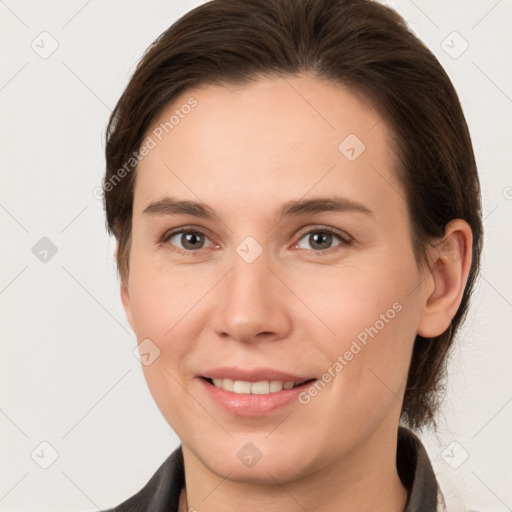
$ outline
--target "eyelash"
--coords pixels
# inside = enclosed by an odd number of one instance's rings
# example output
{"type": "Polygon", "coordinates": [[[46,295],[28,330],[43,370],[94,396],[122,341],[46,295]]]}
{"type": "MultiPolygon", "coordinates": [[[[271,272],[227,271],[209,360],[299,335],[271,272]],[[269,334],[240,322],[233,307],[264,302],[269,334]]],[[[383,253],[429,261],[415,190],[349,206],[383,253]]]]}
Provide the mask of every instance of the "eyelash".
{"type": "MultiPolygon", "coordinates": [[[[315,233],[319,233],[331,235],[339,239],[340,243],[334,246],[324,250],[302,249],[310,253],[314,253],[318,255],[331,254],[331,250],[341,246],[350,246],[354,240],[346,233],[325,227],[318,227],[301,233],[293,247],[296,247],[305,236],[315,233]]],[[[173,231],[167,232],[163,235],[160,241],[161,245],[168,243],[172,251],[185,256],[193,256],[203,248],[196,250],[198,251],[180,249],[167,242],[175,235],[190,233],[199,234],[207,238],[209,237],[202,230],[195,228],[184,228],[180,228],[173,231]]]]}

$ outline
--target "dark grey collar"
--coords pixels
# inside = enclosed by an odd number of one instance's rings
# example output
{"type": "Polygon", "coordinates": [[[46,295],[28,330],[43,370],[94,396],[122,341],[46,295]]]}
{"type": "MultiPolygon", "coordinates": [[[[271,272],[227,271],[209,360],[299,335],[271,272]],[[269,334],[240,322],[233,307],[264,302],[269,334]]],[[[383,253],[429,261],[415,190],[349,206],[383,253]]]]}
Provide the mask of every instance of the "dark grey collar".
{"type": "Polygon", "coordinates": [[[438,502],[442,499],[434,472],[427,453],[419,438],[410,430],[400,425],[398,433],[397,454],[397,469],[403,484],[408,491],[409,497],[404,512],[435,512],[443,509],[438,509],[438,502]]]}

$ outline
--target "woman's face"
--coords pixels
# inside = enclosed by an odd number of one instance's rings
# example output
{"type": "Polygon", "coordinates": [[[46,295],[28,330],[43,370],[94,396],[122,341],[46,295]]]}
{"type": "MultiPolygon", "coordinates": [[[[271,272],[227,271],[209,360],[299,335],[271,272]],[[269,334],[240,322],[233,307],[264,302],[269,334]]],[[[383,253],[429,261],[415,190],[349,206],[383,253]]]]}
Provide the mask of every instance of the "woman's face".
{"type": "Polygon", "coordinates": [[[404,191],[395,174],[396,160],[388,127],[376,111],[339,86],[307,76],[260,80],[243,87],[210,86],[187,91],[166,108],[147,133],[147,153],[138,166],[134,198],[129,280],[122,288],[123,305],[141,348],[144,374],[159,409],[182,441],[185,453],[211,472],[234,480],[260,482],[290,481],[355,457],[362,450],[384,450],[394,442],[413,343],[421,318],[426,289],[412,249],[404,191]],[[316,379],[291,390],[286,382],[299,382],[316,379]],[[216,378],[217,388],[205,378],[216,378]]]}

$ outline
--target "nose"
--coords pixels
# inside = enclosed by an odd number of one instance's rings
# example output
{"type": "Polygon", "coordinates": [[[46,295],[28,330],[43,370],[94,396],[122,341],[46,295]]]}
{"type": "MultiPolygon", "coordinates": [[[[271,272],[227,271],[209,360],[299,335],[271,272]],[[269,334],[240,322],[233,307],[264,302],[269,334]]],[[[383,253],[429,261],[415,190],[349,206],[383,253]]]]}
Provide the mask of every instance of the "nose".
{"type": "Polygon", "coordinates": [[[215,313],[213,321],[213,328],[217,335],[226,339],[230,338],[243,343],[249,343],[257,341],[282,339],[289,334],[291,327],[291,317],[286,302],[288,296],[286,288],[269,267],[269,263],[264,252],[255,262],[248,263],[235,254],[233,260],[232,268],[222,281],[215,297],[215,313]]]}

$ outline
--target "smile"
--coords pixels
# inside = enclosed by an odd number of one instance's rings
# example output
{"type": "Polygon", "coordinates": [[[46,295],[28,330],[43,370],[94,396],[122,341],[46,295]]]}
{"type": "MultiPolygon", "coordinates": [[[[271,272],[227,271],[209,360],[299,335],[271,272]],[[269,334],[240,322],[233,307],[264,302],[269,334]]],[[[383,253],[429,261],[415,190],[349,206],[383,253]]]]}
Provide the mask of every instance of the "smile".
{"type": "Polygon", "coordinates": [[[227,378],[215,378],[213,379],[205,379],[211,384],[220,389],[238,394],[246,394],[263,395],[280,392],[284,389],[288,390],[301,385],[307,381],[296,382],[292,381],[266,380],[256,382],[252,382],[239,380],[235,380],[227,378]]]}
{"type": "Polygon", "coordinates": [[[230,415],[250,417],[260,417],[270,415],[285,407],[299,404],[297,397],[317,379],[311,379],[298,381],[278,380],[265,380],[249,381],[227,378],[202,377],[198,379],[205,394],[210,400],[230,415]]]}

